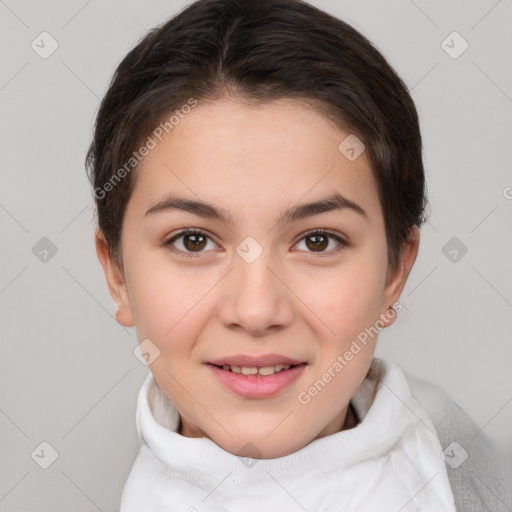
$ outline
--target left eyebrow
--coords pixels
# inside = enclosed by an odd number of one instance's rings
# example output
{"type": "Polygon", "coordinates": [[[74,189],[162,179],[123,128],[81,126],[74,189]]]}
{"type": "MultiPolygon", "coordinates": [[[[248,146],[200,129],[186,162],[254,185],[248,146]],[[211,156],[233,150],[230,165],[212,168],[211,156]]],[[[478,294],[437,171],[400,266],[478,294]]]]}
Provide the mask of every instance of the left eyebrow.
{"type": "MultiPolygon", "coordinates": [[[[287,224],[322,213],[332,211],[339,211],[348,210],[356,213],[369,221],[367,213],[361,206],[338,193],[336,193],[328,197],[314,202],[297,205],[281,213],[276,223],[278,225],[287,224]]],[[[229,211],[223,208],[218,208],[211,204],[204,202],[174,196],[170,196],[150,207],[145,214],[145,217],[159,212],[171,210],[177,210],[186,211],[204,218],[209,218],[219,220],[226,224],[233,224],[233,220],[229,211]]]]}
{"type": "Polygon", "coordinates": [[[330,211],[340,211],[347,210],[352,211],[363,217],[369,222],[369,218],[366,212],[361,206],[338,193],[336,193],[326,198],[315,202],[314,202],[297,205],[282,213],[278,219],[276,224],[281,225],[287,223],[291,223],[311,216],[330,211]]]}

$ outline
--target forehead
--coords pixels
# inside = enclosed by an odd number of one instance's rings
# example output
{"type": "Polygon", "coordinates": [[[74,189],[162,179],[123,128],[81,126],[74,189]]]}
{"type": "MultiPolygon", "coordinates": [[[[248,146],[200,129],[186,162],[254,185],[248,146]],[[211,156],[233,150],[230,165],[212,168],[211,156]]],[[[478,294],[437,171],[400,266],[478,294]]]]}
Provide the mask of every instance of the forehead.
{"type": "Polygon", "coordinates": [[[200,102],[173,127],[144,158],[135,173],[135,187],[130,201],[138,208],[142,209],[171,193],[194,199],[200,198],[215,203],[228,210],[235,209],[259,211],[266,207],[271,208],[315,199],[337,191],[362,206],[372,218],[380,214],[377,190],[371,169],[364,152],[354,160],[350,160],[338,147],[351,133],[339,129],[308,105],[294,100],[284,99],[258,105],[224,99],[210,102],[200,102]]]}

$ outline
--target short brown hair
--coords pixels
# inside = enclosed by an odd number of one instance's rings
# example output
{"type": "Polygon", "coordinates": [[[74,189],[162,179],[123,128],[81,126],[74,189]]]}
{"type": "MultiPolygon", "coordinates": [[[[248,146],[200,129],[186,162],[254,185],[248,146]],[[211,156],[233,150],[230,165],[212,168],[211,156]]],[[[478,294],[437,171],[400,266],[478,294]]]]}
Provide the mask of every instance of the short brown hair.
{"type": "Polygon", "coordinates": [[[305,101],[344,130],[355,134],[364,143],[376,182],[385,221],[389,270],[392,274],[398,267],[402,249],[414,225],[420,227],[425,220],[426,188],[422,158],[422,145],[417,112],[406,86],[378,50],[361,34],[345,22],[301,0],[197,0],[159,27],[151,29],[119,64],[98,111],[93,139],[86,157],[86,167],[95,195],[98,224],[104,235],[114,261],[122,267],[120,244],[123,216],[136,179],[125,166],[141,143],[164,118],[193,99],[215,100],[228,93],[242,100],[264,102],[282,98],[292,98],[305,101]],[[112,180],[123,165],[125,170],[112,180]]]}

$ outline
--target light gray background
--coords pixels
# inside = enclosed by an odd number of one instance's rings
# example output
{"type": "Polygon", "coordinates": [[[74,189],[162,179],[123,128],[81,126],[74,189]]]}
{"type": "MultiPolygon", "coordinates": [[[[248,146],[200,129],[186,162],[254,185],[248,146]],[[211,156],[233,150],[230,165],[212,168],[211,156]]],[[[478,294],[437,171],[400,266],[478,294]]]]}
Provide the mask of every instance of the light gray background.
{"type": "MultiPolygon", "coordinates": [[[[170,16],[185,3],[173,1],[46,1],[0,0],[0,65],[1,151],[0,213],[1,230],[0,301],[1,326],[0,389],[0,511],[116,511],[123,486],[139,447],[135,426],[135,408],[138,391],[148,371],[132,354],[137,342],[134,329],[125,329],[114,320],[114,310],[93,245],[93,203],[83,164],[99,102],[119,61],[147,30],[170,16]],[[30,46],[43,30],[49,32],[60,46],[48,59],[42,59],[30,46]],[[46,440],[59,454],[49,469],[42,469],[30,455],[46,440]],[[31,249],[44,236],[57,246],[57,253],[42,263],[31,249]]],[[[510,164],[512,133],[512,0],[410,1],[317,0],[312,3],[348,21],[376,44],[407,83],[420,112],[431,209],[430,221],[422,228],[420,253],[401,300],[406,306],[395,325],[380,334],[378,355],[392,359],[408,371],[440,384],[470,415],[481,429],[507,454],[512,454],[512,339],[512,234],[512,174],[510,164]],[[455,30],[470,44],[459,58],[451,58],[440,44],[455,30]],[[441,250],[455,236],[469,251],[454,263],[441,250]]],[[[447,41],[454,52],[461,48],[459,40],[447,41]]]]}

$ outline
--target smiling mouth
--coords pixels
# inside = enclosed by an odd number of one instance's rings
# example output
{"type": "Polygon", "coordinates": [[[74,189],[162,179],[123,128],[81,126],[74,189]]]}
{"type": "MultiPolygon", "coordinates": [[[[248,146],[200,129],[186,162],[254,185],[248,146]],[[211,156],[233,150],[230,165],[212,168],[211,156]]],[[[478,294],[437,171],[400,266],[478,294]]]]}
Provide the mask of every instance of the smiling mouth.
{"type": "Polygon", "coordinates": [[[268,376],[276,374],[288,370],[297,366],[303,366],[307,363],[289,364],[280,364],[269,366],[256,366],[250,367],[246,366],[226,365],[215,365],[211,363],[213,367],[214,366],[225,371],[237,374],[249,376],[253,375],[256,376],[268,376]]]}
{"type": "Polygon", "coordinates": [[[282,356],[273,354],[253,357],[244,355],[230,356],[210,362],[207,365],[215,378],[223,387],[228,389],[233,393],[248,399],[272,398],[293,384],[304,372],[308,363],[295,360],[282,356]]]}

